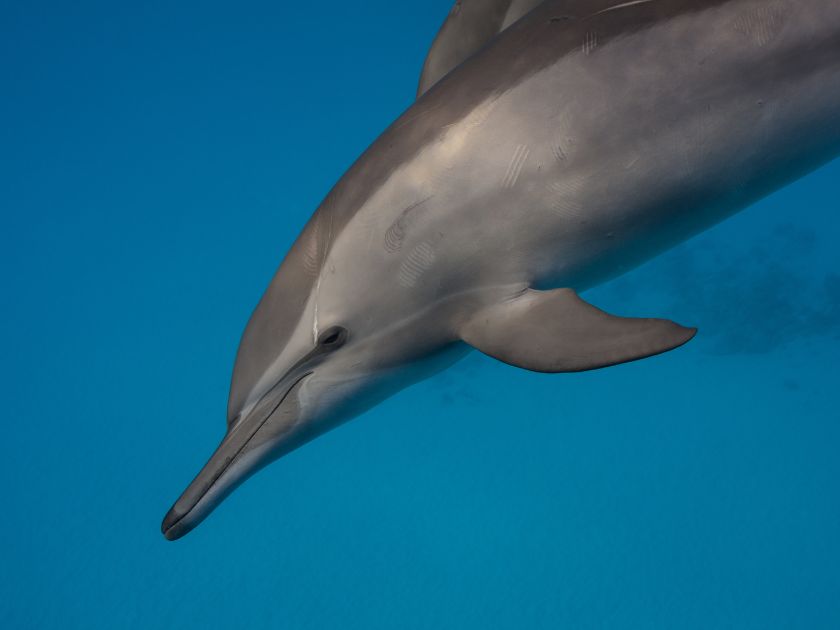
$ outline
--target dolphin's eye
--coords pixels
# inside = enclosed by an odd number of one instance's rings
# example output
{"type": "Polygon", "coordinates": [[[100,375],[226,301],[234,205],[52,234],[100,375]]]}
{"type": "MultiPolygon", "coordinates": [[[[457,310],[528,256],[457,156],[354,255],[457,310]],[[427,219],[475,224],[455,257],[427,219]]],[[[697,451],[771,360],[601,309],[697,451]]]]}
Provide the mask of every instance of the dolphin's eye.
{"type": "Polygon", "coordinates": [[[318,345],[332,350],[338,348],[345,343],[347,336],[347,330],[341,327],[335,326],[324,331],[318,339],[318,345]]]}

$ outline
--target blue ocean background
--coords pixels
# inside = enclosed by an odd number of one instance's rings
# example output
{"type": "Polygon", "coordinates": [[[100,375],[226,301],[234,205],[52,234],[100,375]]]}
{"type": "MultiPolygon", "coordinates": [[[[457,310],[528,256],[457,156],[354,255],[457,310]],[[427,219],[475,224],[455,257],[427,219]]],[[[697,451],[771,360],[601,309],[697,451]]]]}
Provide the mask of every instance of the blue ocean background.
{"type": "Polygon", "coordinates": [[[388,629],[711,629],[840,628],[840,394],[836,361],[840,347],[839,163],[831,164],[677,249],[586,295],[591,302],[619,314],[668,317],[701,330],[687,347],[649,360],[586,374],[546,376],[516,370],[475,353],[448,371],[401,393],[363,416],[274,464],[243,486],[195,532],[173,544],[162,539],[159,521],[222,437],[229,377],[241,330],[281,259],[320,199],[368,144],[412,101],[423,58],[452,0],[291,3],[263,2],[33,2],[0,4],[0,255],[2,259],[2,382],[0,628],[179,628],[388,629]]]}

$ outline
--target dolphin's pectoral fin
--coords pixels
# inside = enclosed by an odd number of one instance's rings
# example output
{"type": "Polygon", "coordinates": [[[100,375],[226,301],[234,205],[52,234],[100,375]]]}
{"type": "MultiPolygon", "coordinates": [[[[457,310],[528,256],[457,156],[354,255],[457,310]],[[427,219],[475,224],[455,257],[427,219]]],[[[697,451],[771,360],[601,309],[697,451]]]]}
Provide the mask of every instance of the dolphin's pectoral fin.
{"type": "Polygon", "coordinates": [[[547,291],[529,290],[514,299],[490,306],[476,313],[460,329],[461,339],[486,354],[512,365],[539,372],[577,372],[610,366],[659,354],[683,345],[695,335],[697,329],[684,327],[664,319],[628,318],[613,316],[585,302],[571,288],[547,291]]]}

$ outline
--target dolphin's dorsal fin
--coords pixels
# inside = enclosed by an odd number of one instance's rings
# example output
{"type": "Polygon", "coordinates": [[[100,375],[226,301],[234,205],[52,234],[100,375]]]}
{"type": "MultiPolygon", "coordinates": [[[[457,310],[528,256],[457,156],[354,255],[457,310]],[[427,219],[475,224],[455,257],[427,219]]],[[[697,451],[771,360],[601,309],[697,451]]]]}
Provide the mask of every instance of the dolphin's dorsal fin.
{"type": "Polygon", "coordinates": [[[419,84],[417,96],[419,97],[457,66],[480,49],[494,37],[542,2],[544,0],[457,0],[437,35],[425,62],[419,84]]]}
{"type": "Polygon", "coordinates": [[[460,336],[465,342],[486,354],[509,364],[538,372],[576,372],[610,366],[659,354],[683,345],[695,335],[696,329],[686,328],[668,320],[617,317],[600,310],[584,301],[571,288],[546,291],[528,290],[513,299],[484,308],[467,320],[460,329],[460,336]]]}

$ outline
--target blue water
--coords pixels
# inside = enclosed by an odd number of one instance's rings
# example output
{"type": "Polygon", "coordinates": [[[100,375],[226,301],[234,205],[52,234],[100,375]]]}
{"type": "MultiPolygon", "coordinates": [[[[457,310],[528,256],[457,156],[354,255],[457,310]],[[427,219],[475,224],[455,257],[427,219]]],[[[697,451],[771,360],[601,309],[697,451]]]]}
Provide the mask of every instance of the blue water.
{"type": "Polygon", "coordinates": [[[230,370],[241,330],[282,256],[328,188],[386,124],[410,104],[425,51],[452,0],[350,3],[327,0],[312,7],[273,2],[20,2],[0,5],[0,185],[2,280],[2,374],[0,628],[32,628],[537,629],[840,628],[840,418],[836,360],[840,346],[839,164],[830,165],[641,269],[587,294],[590,301],[620,314],[666,316],[701,330],[686,348],[641,362],[581,375],[536,376],[475,354],[447,372],[407,391],[268,468],[240,489],[196,531],[174,544],[162,539],[159,520],[222,436],[230,370]]]}

